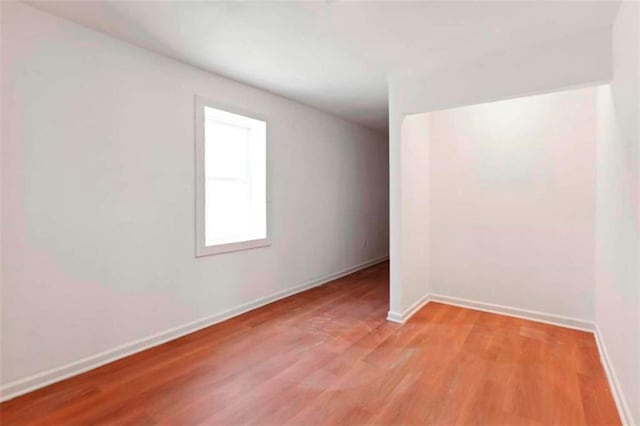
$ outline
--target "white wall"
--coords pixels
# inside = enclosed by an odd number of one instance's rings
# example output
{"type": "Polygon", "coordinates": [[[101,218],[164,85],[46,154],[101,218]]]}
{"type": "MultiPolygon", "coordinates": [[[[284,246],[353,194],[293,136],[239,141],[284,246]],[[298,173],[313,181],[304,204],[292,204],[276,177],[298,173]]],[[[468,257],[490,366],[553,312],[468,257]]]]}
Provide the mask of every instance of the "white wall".
{"type": "Polygon", "coordinates": [[[429,209],[429,279],[432,293],[590,321],[594,319],[594,270],[595,100],[595,88],[575,90],[488,103],[424,114],[430,122],[430,132],[425,144],[429,145],[429,164],[422,167],[430,172],[429,209]]]}
{"type": "Polygon", "coordinates": [[[403,312],[423,297],[412,299],[406,295],[418,293],[410,282],[404,283],[403,237],[404,233],[402,226],[403,210],[406,206],[403,201],[409,199],[402,194],[405,189],[403,178],[403,139],[401,135],[401,127],[406,115],[542,93],[552,92],[578,86],[592,85],[609,81],[611,77],[611,32],[605,29],[510,51],[497,52],[469,63],[463,63],[443,69],[434,69],[427,72],[419,70],[391,76],[389,82],[390,239],[390,311],[398,313],[403,312]]]}
{"type": "Polygon", "coordinates": [[[429,294],[428,281],[428,248],[429,194],[428,166],[429,162],[429,144],[425,142],[429,135],[429,117],[424,115],[414,115],[406,117],[402,124],[402,163],[401,178],[403,183],[402,198],[402,203],[405,207],[402,211],[401,230],[403,243],[401,248],[402,254],[402,260],[403,282],[407,283],[402,292],[396,294],[401,300],[404,310],[399,312],[390,310],[389,319],[402,322],[424,301],[424,296],[429,294]]]}
{"type": "Polygon", "coordinates": [[[596,323],[612,369],[618,381],[625,412],[630,424],[640,424],[640,211],[639,207],[640,177],[640,65],[640,3],[623,1],[615,23],[613,38],[613,79],[610,86],[600,88],[598,93],[599,133],[597,156],[596,225],[597,247],[596,323]]]}
{"type": "Polygon", "coordinates": [[[277,96],[209,74],[35,10],[26,5],[2,2],[3,211],[2,306],[2,385],[66,364],[242,305],[388,255],[387,181],[388,167],[386,136],[277,96]],[[196,259],[194,237],[194,98],[196,94],[259,114],[267,119],[272,163],[272,247],[196,259]]]}

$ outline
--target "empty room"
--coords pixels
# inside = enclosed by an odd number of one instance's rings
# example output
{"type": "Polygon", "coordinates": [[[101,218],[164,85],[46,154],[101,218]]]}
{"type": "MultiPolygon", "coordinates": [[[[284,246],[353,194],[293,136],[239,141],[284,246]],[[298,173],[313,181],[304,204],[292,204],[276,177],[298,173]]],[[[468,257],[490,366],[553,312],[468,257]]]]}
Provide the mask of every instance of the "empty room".
{"type": "Polygon", "coordinates": [[[0,5],[1,63],[0,425],[640,425],[640,1],[221,1],[1,0],[0,5]]]}

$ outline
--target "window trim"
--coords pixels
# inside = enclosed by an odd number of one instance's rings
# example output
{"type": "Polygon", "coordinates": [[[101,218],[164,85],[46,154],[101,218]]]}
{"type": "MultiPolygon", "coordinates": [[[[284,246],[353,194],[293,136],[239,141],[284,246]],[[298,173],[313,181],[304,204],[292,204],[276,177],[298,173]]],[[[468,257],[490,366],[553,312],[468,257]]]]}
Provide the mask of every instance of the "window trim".
{"type": "Polygon", "coordinates": [[[196,257],[198,257],[271,246],[271,168],[269,134],[268,122],[266,118],[252,112],[248,112],[239,108],[214,102],[196,94],[195,99],[195,225],[196,257]],[[206,246],[205,239],[205,160],[204,152],[205,144],[205,123],[204,110],[205,106],[240,115],[267,123],[267,127],[265,131],[266,161],[266,238],[243,241],[210,246],[206,246]]]}

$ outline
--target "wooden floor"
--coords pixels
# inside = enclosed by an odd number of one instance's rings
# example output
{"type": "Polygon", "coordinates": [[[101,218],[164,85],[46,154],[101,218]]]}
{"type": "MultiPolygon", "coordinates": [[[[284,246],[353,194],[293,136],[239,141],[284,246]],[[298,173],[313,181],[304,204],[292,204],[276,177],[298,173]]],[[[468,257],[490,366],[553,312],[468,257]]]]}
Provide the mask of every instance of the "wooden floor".
{"type": "Polygon", "coordinates": [[[237,425],[242,424],[273,425],[335,424],[340,425],[480,424],[513,425],[599,425],[620,424],[592,335],[583,332],[435,303],[428,304],[403,326],[385,321],[388,305],[388,264],[384,263],[312,290],[291,297],[220,324],[72,378],[0,405],[1,425],[35,424],[50,425],[95,424],[237,425]]]}

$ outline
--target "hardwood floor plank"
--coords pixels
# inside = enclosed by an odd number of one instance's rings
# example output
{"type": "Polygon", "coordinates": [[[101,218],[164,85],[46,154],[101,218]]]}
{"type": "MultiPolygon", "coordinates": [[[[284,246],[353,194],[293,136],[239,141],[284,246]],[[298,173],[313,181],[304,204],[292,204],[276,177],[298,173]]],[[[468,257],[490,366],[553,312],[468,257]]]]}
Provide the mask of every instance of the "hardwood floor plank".
{"type": "Polygon", "coordinates": [[[388,305],[388,263],[383,263],[276,302],[224,322],[12,400],[0,404],[0,422],[4,425],[338,425],[426,425],[519,425],[566,424],[613,425],[620,422],[593,337],[590,333],[431,302],[414,315],[405,325],[385,321],[388,305]]]}

